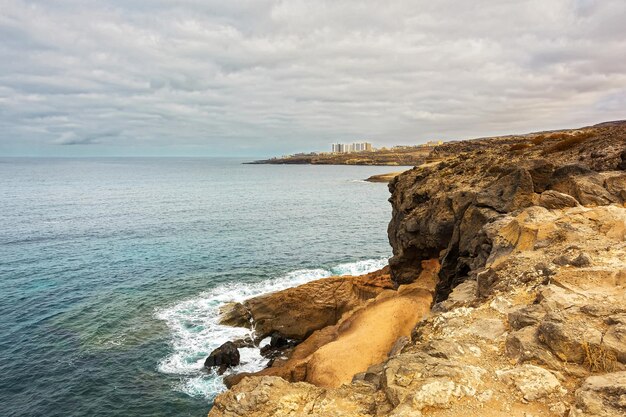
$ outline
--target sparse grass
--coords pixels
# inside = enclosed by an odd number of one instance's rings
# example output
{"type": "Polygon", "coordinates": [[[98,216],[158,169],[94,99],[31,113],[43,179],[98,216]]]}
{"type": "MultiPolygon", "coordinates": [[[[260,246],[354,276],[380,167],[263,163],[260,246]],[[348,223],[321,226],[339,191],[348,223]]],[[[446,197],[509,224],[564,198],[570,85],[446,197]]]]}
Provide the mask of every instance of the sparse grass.
{"type": "Polygon", "coordinates": [[[608,350],[602,345],[590,345],[586,340],[582,345],[585,352],[584,364],[591,372],[611,372],[615,370],[617,359],[613,351],[608,350]]]}
{"type": "Polygon", "coordinates": [[[546,137],[545,139],[556,140],[560,141],[550,146],[543,151],[542,154],[545,155],[568,150],[594,136],[596,132],[590,131],[575,133],[554,133],[546,137]]]}

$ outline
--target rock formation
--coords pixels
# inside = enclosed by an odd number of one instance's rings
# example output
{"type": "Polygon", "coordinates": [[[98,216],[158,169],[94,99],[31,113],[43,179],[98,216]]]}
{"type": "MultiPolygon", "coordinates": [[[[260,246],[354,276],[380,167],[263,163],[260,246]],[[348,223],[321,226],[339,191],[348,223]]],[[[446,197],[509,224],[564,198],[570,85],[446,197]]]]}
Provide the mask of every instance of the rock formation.
{"type": "Polygon", "coordinates": [[[254,375],[238,376],[231,389],[217,398],[209,416],[571,416],[626,416],[626,123],[608,123],[584,129],[450,143],[437,148],[431,157],[439,159],[435,165],[418,167],[398,176],[389,184],[393,211],[388,234],[394,253],[389,270],[363,278],[331,279],[233,306],[224,315],[225,320],[243,324],[260,320],[260,335],[277,333],[302,341],[269,368],[254,375]]]}

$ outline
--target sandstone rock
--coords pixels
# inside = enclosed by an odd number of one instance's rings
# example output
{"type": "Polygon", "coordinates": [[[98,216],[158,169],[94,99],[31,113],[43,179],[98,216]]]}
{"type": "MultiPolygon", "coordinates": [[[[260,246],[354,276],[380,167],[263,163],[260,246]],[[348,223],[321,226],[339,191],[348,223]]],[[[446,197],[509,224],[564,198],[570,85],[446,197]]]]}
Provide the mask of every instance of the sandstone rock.
{"type": "Polygon", "coordinates": [[[227,303],[220,307],[220,324],[236,327],[247,327],[251,326],[251,322],[252,318],[249,311],[245,307],[242,303],[233,302],[227,303]]]}
{"type": "Polygon", "coordinates": [[[573,197],[569,195],[561,193],[557,191],[553,190],[548,190],[541,193],[538,204],[543,207],[550,209],[560,209],[568,207],[575,207],[578,205],[578,201],[573,197]]]}
{"type": "Polygon", "coordinates": [[[218,367],[218,374],[224,373],[227,368],[239,365],[240,359],[240,354],[235,344],[229,341],[212,351],[211,353],[205,361],[204,366],[208,368],[218,367]]]}
{"type": "Polygon", "coordinates": [[[318,280],[296,287],[252,298],[239,305],[228,305],[222,310],[221,323],[226,324],[248,326],[251,321],[257,337],[261,339],[275,333],[289,339],[303,340],[316,330],[335,324],[343,314],[355,308],[368,299],[373,299],[384,290],[393,287],[387,268],[361,277],[332,277],[318,280]]]}
{"type": "Polygon", "coordinates": [[[532,401],[557,393],[564,393],[559,381],[552,373],[540,367],[532,365],[527,364],[505,371],[496,371],[498,378],[509,384],[514,385],[520,392],[525,400],[532,401]]]}
{"type": "Polygon", "coordinates": [[[588,377],[576,392],[575,397],[575,404],[570,411],[569,417],[589,417],[593,416],[602,417],[623,417],[626,413],[626,372],[616,372],[603,375],[597,375],[588,377]]]}

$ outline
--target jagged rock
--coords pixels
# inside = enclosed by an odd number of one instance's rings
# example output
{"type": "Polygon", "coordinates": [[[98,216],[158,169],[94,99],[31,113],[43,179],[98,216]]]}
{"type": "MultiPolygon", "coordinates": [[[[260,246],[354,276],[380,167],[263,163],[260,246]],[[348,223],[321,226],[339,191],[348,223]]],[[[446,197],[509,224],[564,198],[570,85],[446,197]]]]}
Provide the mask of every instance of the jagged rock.
{"type": "Polygon", "coordinates": [[[555,165],[543,159],[539,159],[534,161],[533,162],[528,170],[531,176],[533,183],[533,188],[535,193],[542,193],[547,190],[552,178],[555,169],[555,165]]]}
{"type": "Polygon", "coordinates": [[[551,184],[550,189],[555,190],[573,197],[583,205],[605,205],[617,202],[617,198],[607,191],[604,187],[604,178],[599,174],[585,167],[578,165],[569,165],[556,170],[551,184]]]}
{"type": "Polygon", "coordinates": [[[590,255],[586,253],[582,252],[584,253],[580,253],[577,257],[572,260],[571,265],[579,268],[586,267],[593,265],[593,261],[590,255]]]}
{"type": "Polygon", "coordinates": [[[539,330],[541,339],[561,360],[580,364],[585,360],[586,350],[586,346],[599,347],[602,340],[602,332],[594,327],[589,325],[589,321],[572,320],[550,313],[544,319],[539,326],[539,330]]]}
{"type": "Polygon", "coordinates": [[[352,382],[362,381],[372,385],[377,388],[380,388],[382,375],[384,368],[384,364],[377,364],[368,368],[367,371],[360,373],[354,375],[352,382]]]}
{"type": "Polygon", "coordinates": [[[520,144],[520,138],[486,139],[445,144],[434,151],[432,157],[444,159],[439,165],[415,168],[396,177],[389,185],[393,211],[388,233],[394,255],[390,262],[392,277],[396,283],[405,283],[415,279],[419,274],[419,261],[442,253],[442,280],[437,300],[442,302],[454,286],[479,269],[485,261],[483,253],[489,252],[490,240],[474,232],[495,219],[484,215],[470,227],[462,228],[464,216],[476,207],[493,209],[501,213],[511,212],[535,203],[536,193],[550,192],[542,197],[548,207],[574,205],[574,199],[583,204],[602,205],[620,201],[618,196],[604,188],[604,177],[597,172],[615,169],[619,163],[624,141],[624,124],[599,126],[584,131],[594,134],[593,139],[572,144],[570,148],[557,152],[550,150],[556,140],[546,140],[544,144],[528,147],[517,153],[503,153],[502,149],[509,144],[520,144]],[[591,159],[591,154],[601,152],[601,156],[591,159]],[[459,247],[463,241],[465,248],[459,247]]]}
{"type": "Polygon", "coordinates": [[[398,338],[392,347],[388,354],[388,357],[393,357],[399,354],[406,345],[410,343],[410,341],[409,337],[405,336],[400,336],[402,337],[398,338]]]}
{"type": "Polygon", "coordinates": [[[260,351],[261,355],[267,358],[271,358],[272,359],[276,357],[286,350],[292,348],[298,344],[298,341],[291,339],[286,338],[278,332],[273,332],[270,336],[270,343],[263,347],[260,351]]]}
{"type": "Polygon", "coordinates": [[[543,306],[539,304],[532,304],[519,307],[509,313],[507,318],[512,329],[517,330],[521,329],[527,326],[533,326],[538,324],[545,315],[546,312],[543,306]]]}
{"type": "Polygon", "coordinates": [[[626,170],[626,150],[625,150],[621,152],[620,157],[621,160],[617,167],[617,169],[624,170],[626,170]]]}
{"type": "Polygon", "coordinates": [[[555,393],[564,393],[561,385],[557,378],[550,372],[540,367],[532,365],[526,364],[509,370],[496,372],[497,376],[503,381],[516,387],[520,392],[525,400],[532,401],[542,398],[555,393]]]}
{"type": "Polygon", "coordinates": [[[205,361],[204,366],[208,368],[218,367],[218,374],[224,373],[227,368],[239,365],[240,361],[240,355],[236,345],[232,342],[229,341],[212,351],[211,353],[205,361]]]}
{"type": "Polygon", "coordinates": [[[434,306],[434,311],[448,311],[454,308],[468,305],[477,299],[477,282],[474,280],[467,280],[455,287],[445,301],[439,303],[434,306]]]}
{"type": "Polygon", "coordinates": [[[626,372],[617,372],[601,375],[589,376],[575,394],[575,404],[570,411],[569,417],[623,417],[626,413],[626,372]]]}
{"type": "Polygon", "coordinates": [[[476,196],[476,205],[491,208],[502,213],[506,213],[521,208],[527,207],[533,205],[533,194],[534,190],[532,177],[528,171],[524,169],[515,169],[510,173],[501,177],[476,196]]]}
{"type": "Polygon", "coordinates": [[[549,190],[541,193],[538,204],[543,207],[550,209],[560,209],[568,207],[575,207],[578,205],[578,201],[573,197],[569,195],[561,193],[557,191],[553,190],[549,190]]]}
{"type": "Polygon", "coordinates": [[[508,357],[512,359],[518,364],[529,362],[545,365],[552,369],[560,369],[559,361],[545,347],[539,340],[537,327],[531,326],[526,326],[520,330],[510,333],[507,337],[505,346],[505,350],[508,357]]]}
{"type": "Polygon", "coordinates": [[[605,348],[609,351],[614,353],[616,360],[626,364],[626,324],[622,323],[617,323],[609,327],[602,340],[602,342],[605,348]]]}
{"type": "Polygon", "coordinates": [[[612,194],[616,196],[621,199],[622,203],[626,202],[626,175],[616,175],[608,177],[605,181],[605,188],[612,194]]]}
{"type": "Polygon", "coordinates": [[[557,265],[564,266],[570,265],[576,267],[587,267],[592,265],[593,261],[590,255],[586,253],[582,252],[575,256],[564,254],[559,256],[555,258],[552,262],[557,265]]]}

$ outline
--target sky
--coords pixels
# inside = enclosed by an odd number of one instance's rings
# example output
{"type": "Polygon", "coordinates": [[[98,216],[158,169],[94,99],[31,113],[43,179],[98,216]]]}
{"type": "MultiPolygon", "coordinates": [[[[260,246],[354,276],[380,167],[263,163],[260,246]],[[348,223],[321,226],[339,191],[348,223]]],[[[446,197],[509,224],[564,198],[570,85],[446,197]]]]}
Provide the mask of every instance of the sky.
{"type": "Polygon", "coordinates": [[[583,126],[626,117],[626,0],[399,0],[373,1],[312,0],[44,0],[38,1],[0,0],[0,156],[271,156],[296,152],[329,150],[331,143],[367,140],[378,146],[419,144],[433,139],[448,140],[583,126]]]}

